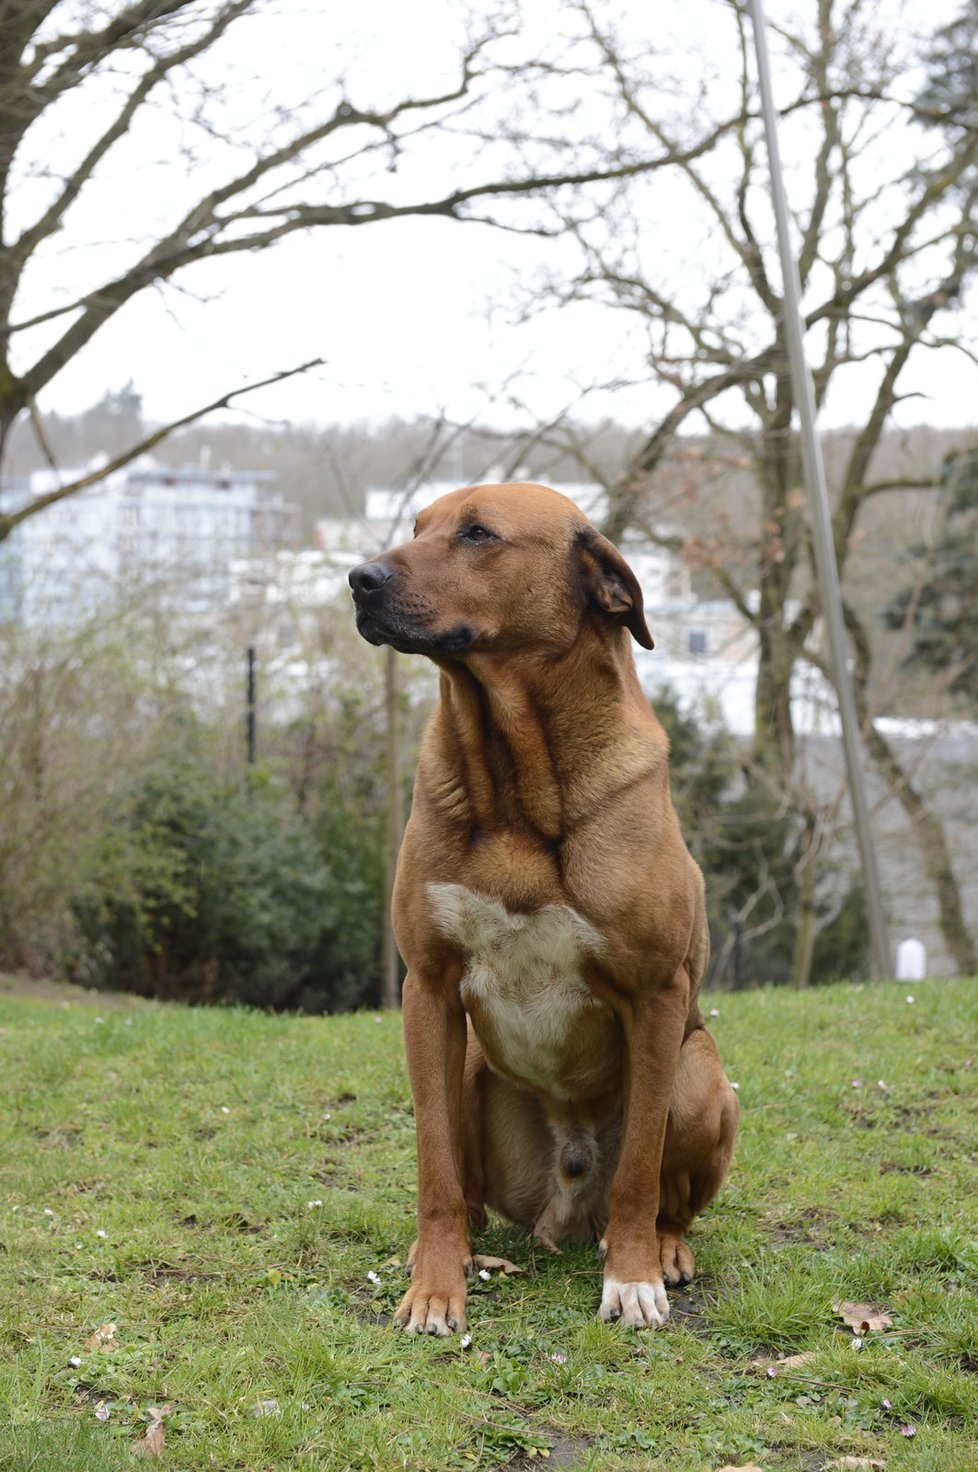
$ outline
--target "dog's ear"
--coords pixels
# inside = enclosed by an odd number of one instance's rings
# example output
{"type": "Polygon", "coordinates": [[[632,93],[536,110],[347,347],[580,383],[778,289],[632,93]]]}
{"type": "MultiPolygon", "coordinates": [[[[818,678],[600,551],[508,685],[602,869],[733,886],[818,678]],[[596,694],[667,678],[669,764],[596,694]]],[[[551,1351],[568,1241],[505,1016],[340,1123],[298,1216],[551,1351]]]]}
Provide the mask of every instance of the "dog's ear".
{"type": "Polygon", "coordinates": [[[587,599],[610,616],[621,619],[639,644],[650,650],[655,646],[645,619],[641,588],[635,575],[617,548],[593,527],[586,527],[579,533],[576,550],[587,599]]]}

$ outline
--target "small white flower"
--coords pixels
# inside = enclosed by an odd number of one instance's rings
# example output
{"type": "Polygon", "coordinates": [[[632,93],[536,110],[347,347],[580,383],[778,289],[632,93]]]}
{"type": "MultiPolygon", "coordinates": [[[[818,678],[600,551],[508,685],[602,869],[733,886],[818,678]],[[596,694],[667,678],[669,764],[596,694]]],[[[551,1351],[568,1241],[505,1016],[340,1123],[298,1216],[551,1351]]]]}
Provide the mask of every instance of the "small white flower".
{"type": "Polygon", "coordinates": [[[881,1079],[877,1081],[877,1088],[883,1092],[888,1094],[889,1090],[888,1085],[881,1079]]]}
{"type": "Polygon", "coordinates": [[[96,1231],[96,1237],[103,1239],[107,1239],[107,1231],[100,1229],[96,1231]]]}
{"type": "Polygon", "coordinates": [[[105,1019],[101,1016],[96,1016],[95,1021],[95,1025],[103,1024],[105,1019]]]}
{"type": "Polygon", "coordinates": [[[52,1209],[48,1208],[44,1208],[44,1215],[52,1217],[56,1214],[52,1209]]]}
{"type": "Polygon", "coordinates": [[[486,1269],[482,1268],[484,1269],[479,1270],[479,1276],[481,1280],[485,1281],[489,1281],[491,1276],[490,1272],[486,1269]]]}
{"type": "Polygon", "coordinates": [[[775,1378],[778,1372],[776,1367],[773,1365],[769,1365],[766,1371],[767,1377],[771,1378],[775,1378]]]}
{"type": "Polygon", "coordinates": [[[912,1004],[916,1001],[912,994],[908,994],[905,999],[907,1004],[912,1004]]]}
{"type": "Polygon", "coordinates": [[[379,1274],[372,1270],[369,1270],[367,1274],[368,1281],[376,1285],[380,1283],[381,1279],[379,1274]]]}
{"type": "Polygon", "coordinates": [[[460,1343],[460,1348],[463,1350],[468,1350],[471,1346],[472,1342],[472,1338],[471,1334],[467,1333],[462,1336],[460,1343]]]}
{"type": "Polygon", "coordinates": [[[858,1336],[854,1336],[852,1340],[852,1349],[859,1351],[863,1346],[863,1342],[862,1338],[858,1336]]]}
{"type": "Polygon", "coordinates": [[[221,1106],[221,1114],[229,1115],[231,1111],[228,1106],[221,1106]]]}
{"type": "Polygon", "coordinates": [[[132,1020],[127,1018],[124,1021],[123,1025],[126,1027],[132,1027],[132,1020]]]}
{"type": "Polygon", "coordinates": [[[322,1118],[327,1121],[331,1120],[331,1115],[330,1111],[323,1111],[322,1118]]]}
{"type": "Polygon", "coordinates": [[[13,1212],[18,1212],[22,1209],[20,1205],[15,1205],[11,1208],[13,1212]]]}
{"type": "Polygon", "coordinates": [[[379,1015],[374,1018],[374,1022],[378,1024],[381,1023],[382,1019],[379,1015]]]}
{"type": "Polygon", "coordinates": [[[108,1422],[110,1415],[110,1410],[104,1403],[100,1403],[94,1413],[96,1418],[101,1422],[108,1422]]]}
{"type": "Polygon", "coordinates": [[[731,1087],[736,1091],[738,1091],[740,1087],[739,1083],[731,1081],[731,1087]]]}
{"type": "Polygon", "coordinates": [[[858,1089],[862,1088],[863,1084],[863,1080],[861,1078],[857,1078],[852,1080],[851,1088],[858,1089]]]}
{"type": "Polygon", "coordinates": [[[315,1199],[307,1202],[307,1206],[310,1208],[322,1207],[323,1203],[322,1199],[315,1199]]]}
{"type": "Polygon", "coordinates": [[[80,1367],[82,1362],[80,1357],[76,1356],[72,1356],[69,1362],[70,1365],[75,1368],[80,1367]]]}
{"type": "Polygon", "coordinates": [[[556,1351],[550,1354],[551,1361],[558,1364],[563,1364],[567,1362],[567,1356],[564,1352],[556,1351]]]}
{"type": "Polygon", "coordinates": [[[711,1008],[709,1014],[710,1018],[717,1018],[720,1016],[720,1012],[718,1008],[711,1008]]]}

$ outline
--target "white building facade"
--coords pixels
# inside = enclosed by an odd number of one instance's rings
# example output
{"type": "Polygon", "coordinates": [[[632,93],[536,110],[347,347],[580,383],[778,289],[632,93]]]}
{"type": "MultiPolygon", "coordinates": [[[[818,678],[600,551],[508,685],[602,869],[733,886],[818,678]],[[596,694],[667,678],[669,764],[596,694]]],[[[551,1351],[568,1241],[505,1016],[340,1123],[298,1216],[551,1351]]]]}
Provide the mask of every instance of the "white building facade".
{"type": "MultiPolygon", "coordinates": [[[[230,560],[282,547],[294,536],[294,509],[270,491],[271,474],[257,472],[212,471],[199,467],[167,468],[143,460],[27,518],[0,547],[0,619],[31,627],[66,624],[96,609],[106,599],[151,586],[189,614],[227,603],[230,560]]],[[[83,470],[37,471],[26,481],[2,488],[0,506],[8,512],[88,473],[83,470]]]]}

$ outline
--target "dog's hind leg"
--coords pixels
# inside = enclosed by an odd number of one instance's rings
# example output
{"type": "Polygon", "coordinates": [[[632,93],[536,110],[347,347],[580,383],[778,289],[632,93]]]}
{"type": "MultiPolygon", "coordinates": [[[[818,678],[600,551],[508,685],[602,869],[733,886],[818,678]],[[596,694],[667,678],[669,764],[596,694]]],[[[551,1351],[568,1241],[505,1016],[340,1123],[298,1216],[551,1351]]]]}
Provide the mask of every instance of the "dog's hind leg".
{"type": "Polygon", "coordinates": [[[684,1238],[694,1217],[713,1199],[725,1178],[733,1151],[739,1113],[737,1097],[727,1079],[714,1040],[704,1028],[698,1028],[688,1036],[682,1048],[668,1116],[661,1174],[659,1216],[657,1222],[663,1276],[667,1285],[691,1280],[694,1272],[694,1258],[684,1238]]]}
{"type": "Polygon", "coordinates": [[[543,1109],[537,1098],[491,1070],[470,1025],[468,1036],[463,1103],[463,1177],[470,1222],[476,1227],[483,1225],[487,1206],[520,1225],[532,1227],[546,1207],[550,1195],[555,1144],[543,1109]]]}

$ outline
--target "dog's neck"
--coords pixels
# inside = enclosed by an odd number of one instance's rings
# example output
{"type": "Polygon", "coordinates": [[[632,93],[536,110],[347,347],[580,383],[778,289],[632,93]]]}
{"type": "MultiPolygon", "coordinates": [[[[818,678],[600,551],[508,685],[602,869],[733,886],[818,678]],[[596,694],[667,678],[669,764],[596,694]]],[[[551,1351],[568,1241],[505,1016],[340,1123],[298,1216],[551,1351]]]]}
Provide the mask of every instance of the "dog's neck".
{"type": "Polygon", "coordinates": [[[442,664],[441,699],[442,753],[455,768],[475,825],[487,828],[501,823],[530,827],[548,841],[557,841],[609,796],[666,758],[666,740],[649,748],[649,724],[655,725],[637,678],[626,631],[611,628],[603,635],[579,640],[565,653],[469,654],[464,661],[442,664]]]}

